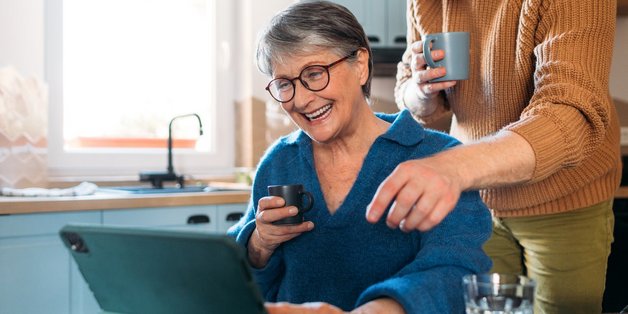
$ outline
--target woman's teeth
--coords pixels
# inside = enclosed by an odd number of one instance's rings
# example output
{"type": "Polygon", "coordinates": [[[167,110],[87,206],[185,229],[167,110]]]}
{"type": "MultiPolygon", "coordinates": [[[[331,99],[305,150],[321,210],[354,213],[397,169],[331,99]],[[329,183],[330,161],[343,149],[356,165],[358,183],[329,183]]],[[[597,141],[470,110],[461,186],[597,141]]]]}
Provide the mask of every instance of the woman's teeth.
{"type": "Polygon", "coordinates": [[[310,113],[306,113],[305,115],[310,121],[318,119],[325,115],[328,111],[329,112],[332,106],[333,105],[329,104],[323,107],[322,107],[314,112],[310,113]]]}

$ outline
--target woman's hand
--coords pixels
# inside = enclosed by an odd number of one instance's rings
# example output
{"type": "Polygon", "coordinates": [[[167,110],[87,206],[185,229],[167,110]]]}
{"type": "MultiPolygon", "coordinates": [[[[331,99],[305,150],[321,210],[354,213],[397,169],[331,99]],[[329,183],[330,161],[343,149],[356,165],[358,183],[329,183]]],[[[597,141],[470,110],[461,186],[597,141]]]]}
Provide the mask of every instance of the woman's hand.
{"type": "Polygon", "coordinates": [[[311,222],[307,221],[297,225],[273,225],[272,222],[298,214],[298,209],[294,206],[283,207],[286,202],[280,197],[272,196],[264,197],[259,200],[256,215],[256,228],[252,235],[248,245],[248,254],[252,267],[261,268],[265,266],[275,249],[282,243],[288,241],[304,232],[312,230],[315,225],[311,222]]]}
{"type": "Polygon", "coordinates": [[[299,304],[294,304],[283,302],[277,303],[266,303],[265,306],[269,314],[336,314],[347,313],[336,307],[327,303],[321,302],[315,302],[299,304]]]}
{"type": "Polygon", "coordinates": [[[338,314],[342,313],[365,314],[377,314],[381,313],[392,314],[404,314],[405,312],[400,304],[392,298],[380,298],[366,303],[350,312],[346,312],[330,304],[322,302],[315,302],[299,304],[293,304],[284,302],[274,303],[266,303],[265,306],[269,314],[338,314]]]}

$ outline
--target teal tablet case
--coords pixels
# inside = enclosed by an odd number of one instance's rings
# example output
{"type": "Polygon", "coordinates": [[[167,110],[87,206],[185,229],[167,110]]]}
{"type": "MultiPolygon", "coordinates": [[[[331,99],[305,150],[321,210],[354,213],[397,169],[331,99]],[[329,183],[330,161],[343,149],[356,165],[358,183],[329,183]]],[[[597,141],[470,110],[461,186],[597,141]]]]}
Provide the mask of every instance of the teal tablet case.
{"type": "Polygon", "coordinates": [[[59,231],[62,240],[69,249],[79,268],[99,304],[104,311],[119,313],[218,313],[222,314],[239,313],[265,313],[262,297],[252,277],[243,249],[230,238],[221,234],[211,234],[194,231],[105,226],[99,225],[67,225],[59,231]]]}

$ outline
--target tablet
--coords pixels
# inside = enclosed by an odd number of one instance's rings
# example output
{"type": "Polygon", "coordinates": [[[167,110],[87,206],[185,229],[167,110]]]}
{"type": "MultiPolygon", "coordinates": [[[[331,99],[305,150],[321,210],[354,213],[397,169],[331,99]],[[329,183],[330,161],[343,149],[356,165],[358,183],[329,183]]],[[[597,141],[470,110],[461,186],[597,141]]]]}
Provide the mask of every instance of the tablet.
{"type": "Polygon", "coordinates": [[[223,234],[212,234],[196,231],[173,230],[149,228],[94,225],[67,225],[60,230],[60,236],[76,262],[80,271],[103,311],[118,313],[239,313],[265,313],[262,297],[251,275],[250,269],[243,250],[233,239],[223,234]]]}

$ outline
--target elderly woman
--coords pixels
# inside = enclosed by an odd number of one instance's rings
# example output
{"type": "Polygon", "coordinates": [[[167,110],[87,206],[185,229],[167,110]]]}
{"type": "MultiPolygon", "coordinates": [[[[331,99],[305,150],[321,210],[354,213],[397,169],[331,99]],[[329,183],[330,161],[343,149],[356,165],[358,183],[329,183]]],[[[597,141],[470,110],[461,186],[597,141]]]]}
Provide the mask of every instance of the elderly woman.
{"type": "Polygon", "coordinates": [[[266,88],[300,130],[280,139],[270,147],[258,166],[248,210],[240,222],[228,232],[246,249],[257,281],[267,302],[281,302],[267,305],[271,312],[306,312],[312,304],[298,305],[309,302],[328,312],[355,311],[366,313],[464,313],[461,279],[465,274],[489,271],[491,263],[481,247],[491,233],[491,219],[477,192],[462,193],[455,209],[437,226],[427,232],[392,229],[382,221],[371,225],[365,218],[367,207],[380,184],[402,161],[425,157],[459,143],[445,134],[422,128],[406,110],[394,115],[374,114],[369,105],[370,84],[372,73],[371,51],[362,27],[346,8],[329,2],[300,2],[277,14],[259,38],[257,57],[259,69],[272,78],[266,88]],[[314,207],[304,215],[306,221],[297,225],[276,225],[271,222],[295,215],[296,207],[284,205],[283,198],[267,196],[267,185],[302,184],[314,195],[314,207]]]}

